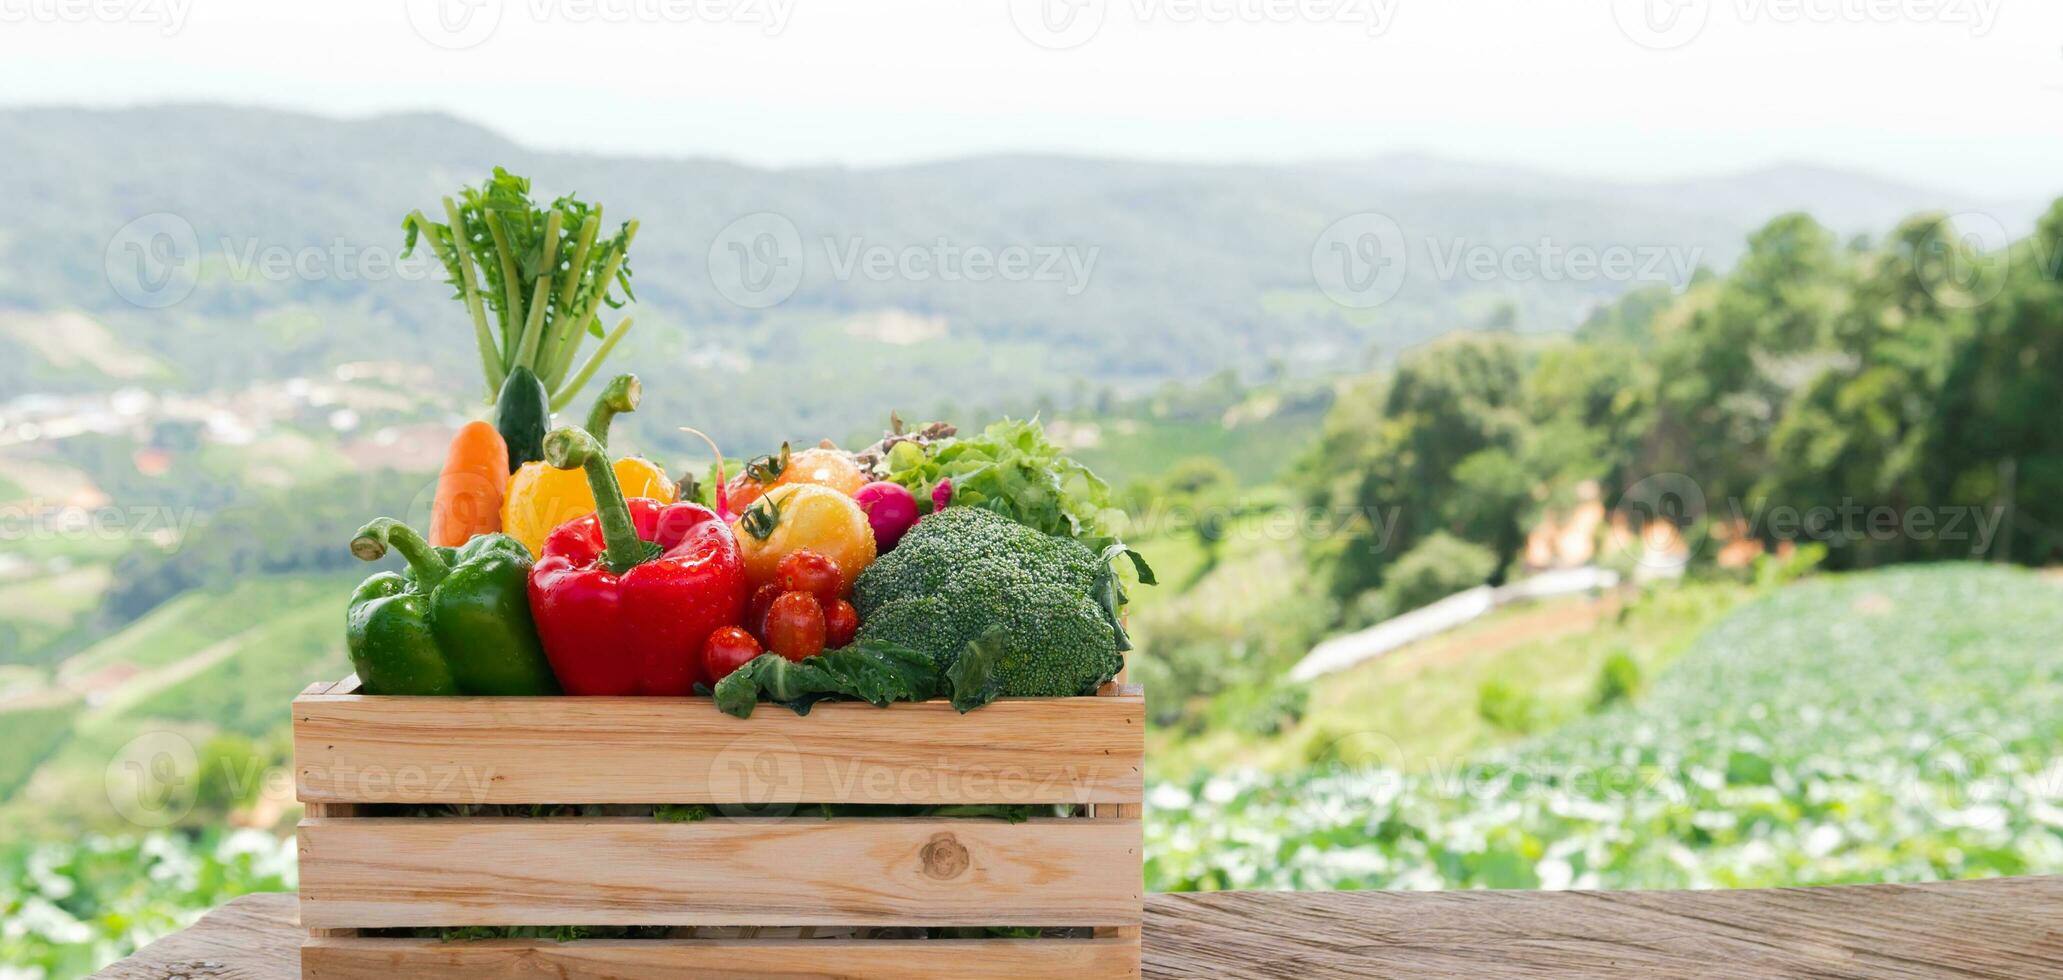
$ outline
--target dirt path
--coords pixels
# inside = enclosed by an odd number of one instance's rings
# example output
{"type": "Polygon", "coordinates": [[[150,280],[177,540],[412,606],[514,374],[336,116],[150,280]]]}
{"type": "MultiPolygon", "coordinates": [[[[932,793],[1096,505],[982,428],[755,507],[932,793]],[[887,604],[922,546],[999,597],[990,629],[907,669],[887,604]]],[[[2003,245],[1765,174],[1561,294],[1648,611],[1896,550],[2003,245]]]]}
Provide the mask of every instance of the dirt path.
{"type": "Polygon", "coordinates": [[[147,699],[160,691],[191,678],[230,658],[242,649],[248,638],[267,627],[261,625],[239,633],[165,666],[135,674],[116,687],[109,690],[80,717],[78,724],[81,729],[92,728],[120,715],[124,710],[147,699]]]}
{"type": "Polygon", "coordinates": [[[1552,600],[1495,613],[1486,620],[1395,650],[1382,658],[1401,680],[1426,670],[1475,657],[1492,656],[1525,643],[1553,639],[1590,630],[1617,613],[1623,603],[1611,595],[1600,598],[1574,597],[1552,600]]]}

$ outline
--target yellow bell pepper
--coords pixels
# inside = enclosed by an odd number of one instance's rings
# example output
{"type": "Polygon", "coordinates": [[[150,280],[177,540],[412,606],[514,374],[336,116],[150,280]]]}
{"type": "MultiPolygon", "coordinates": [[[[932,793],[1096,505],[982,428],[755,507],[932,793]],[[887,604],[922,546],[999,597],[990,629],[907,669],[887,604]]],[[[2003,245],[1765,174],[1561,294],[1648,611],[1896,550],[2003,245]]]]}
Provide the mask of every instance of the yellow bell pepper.
{"type": "MultiPolygon", "coordinates": [[[[578,469],[558,470],[539,460],[523,464],[509,480],[501,514],[502,531],[528,547],[534,557],[541,556],[542,544],[550,532],[563,524],[596,512],[596,503],[584,473],[578,469]]],[[[626,498],[647,497],[666,503],[676,502],[677,487],[657,464],[641,457],[625,457],[615,461],[612,468],[626,498]]]]}
{"type": "MultiPolygon", "coordinates": [[[[543,543],[551,531],[568,522],[594,513],[598,508],[586,477],[580,469],[558,470],[541,461],[526,462],[509,477],[500,513],[502,532],[521,542],[536,557],[541,555],[543,543]]],[[[669,504],[677,501],[677,486],[655,462],[635,456],[618,459],[611,467],[625,497],[647,497],[669,504]]],[[[642,389],[635,375],[624,374],[614,379],[598,399],[588,418],[587,431],[606,446],[610,422],[617,413],[635,411],[642,389]]]]}

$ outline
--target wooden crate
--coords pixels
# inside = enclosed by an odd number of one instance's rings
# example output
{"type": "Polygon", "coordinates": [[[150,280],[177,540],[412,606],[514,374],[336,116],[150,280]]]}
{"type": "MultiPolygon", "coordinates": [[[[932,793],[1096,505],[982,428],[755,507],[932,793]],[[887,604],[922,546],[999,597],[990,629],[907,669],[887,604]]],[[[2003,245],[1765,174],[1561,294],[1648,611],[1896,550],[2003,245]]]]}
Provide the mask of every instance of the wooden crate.
{"type": "Polygon", "coordinates": [[[1003,700],[963,716],[942,702],[890,706],[823,702],[804,717],[771,705],[737,720],[698,698],[402,698],[359,695],[355,680],[310,687],[293,703],[297,788],[307,810],[299,836],[304,979],[365,980],[421,975],[452,978],[599,977],[1138,977],[1144,698],[1136,688],[1107,687],[1097,698],[1003,700]],[[380,936],[375,931],[469,926],[665,926],[686,939],[448,941],[380,936]],[[405,816],[407,805],[708,804],[714,815],[690,823],[645,816],[405,816]],[[837,817],[792,814],[797,804],[1060,804],[1076,815],[1020,821],[934,817],[837,817]],[[868,933],[898,927],[1028,927],[1073,930],[1067,937],[951,939],[876,938],[868,933]]]}

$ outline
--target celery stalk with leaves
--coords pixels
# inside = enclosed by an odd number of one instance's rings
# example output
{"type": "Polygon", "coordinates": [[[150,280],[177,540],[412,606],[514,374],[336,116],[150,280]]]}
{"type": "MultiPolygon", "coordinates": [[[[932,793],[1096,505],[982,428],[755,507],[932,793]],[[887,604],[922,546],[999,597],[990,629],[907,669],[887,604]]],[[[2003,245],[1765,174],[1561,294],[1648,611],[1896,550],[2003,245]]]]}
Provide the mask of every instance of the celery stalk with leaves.
{"type": "Polygon", "coordinates": [[[469,311],[490,398],[497,402],[497,414],[521,424],[544,424],[526,416],[564,409],[587,384],[632,325],[627,315],[606,331],[600,321],[605,307],[614,311],[633,299],[628,251],[639,227],[634,219],[603,235],[603,207],[567,195],[542,208],[530,198],[530,182],[497,166],[489,180],[442,200],[442,222],[417,209],[404,219],[405,257],[426,240],[446,269],[455,296],[469,311]],[[579,356],[586,337],[600,340],[583,361],[579,356]],[[536,401],[541,387],[546,405],[511,405],[511,400],[536,401]]]}

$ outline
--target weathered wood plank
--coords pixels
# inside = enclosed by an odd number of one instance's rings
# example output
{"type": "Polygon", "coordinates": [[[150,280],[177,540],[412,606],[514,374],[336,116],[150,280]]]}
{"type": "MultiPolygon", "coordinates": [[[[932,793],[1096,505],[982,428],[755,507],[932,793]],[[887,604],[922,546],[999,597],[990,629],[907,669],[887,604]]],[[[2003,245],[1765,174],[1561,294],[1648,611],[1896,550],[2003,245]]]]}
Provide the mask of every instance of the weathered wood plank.
{"type": "MultiPolygon", "coordinates": [[[[1147,896],[1144,932],[1146,976],[1167,978],[1334,977],[1376,976],[1670,978],[1724,975],[1770,977],[2063,977],[2063,876],[1962,882],[1805,889],[1692,892],[1231,893],[1147,896]]],[[[306,940],[292,894],[242,897],[99,975],[114,980],[160,980],[175,976],[221,976],[260,980],[292,980],[300,975],[299,949],[306,940]]]]}
{"type": "Polygon", "coordinates": [[[1142,794],[1144,702],[1141,696],[1004,700],[962,716],[942,701],[877,708],[861,703],[818,704],[806,718],[769,706],[742,720],[717,712],[707,699],[616,698],[418,699],[330,694],[304,695],[293,703],[298,796],[307,802],[524,804],[528,803],[1006,803],[1138,803],[1142,794]]]}
{"type": "Polygon", "coordinates": [[[2003,980],[2063,976],[2063,878],[2049,877],[1924,884],[1728,891],[1629,892],[1233,893],[1149,896],[1145,936],[1146,976],[1285,978],[1387,976],[1502,978],[1554,976],[1667,978],[1712,976],[1854,978],[1983,977],[2003,980]]]}
{"type": "MultiPolygon", "coordinates": [[[[304,818],[345,818],[357,816],[357,806],[353,804],[323,803],[306,803],[304,807],[304,818]]],[[[311,935],[318,937],[343,937],[356,935],[357,929],[322,929],[310,929],[311,935]]],[[[355,681],[355,674],[351,680],[355,681]]]]}
{"type": "Polygon", "coordinates": [[[1017,824],[985,819],[714,819],[688,824],[633,818],[519,819],[305,819],[300,828],[302,917],[311,928],[366,928],[488,925],[1043,926],[1137,925],[1141,914],[1140,827],[1136,820],[1039,819],[1017,824]]]}
{"type": "Polygon", "coordinates": [[[965,941],[719,940],[591,941],[559,946],[496,942],[462,943],[381,939],[313,940],[302,949],[305,980],[387,980],[408,976],[433,976],[446,980],[525,980],[547,976],[563,980],[704,980],[711,977],[795,980],[1017,980],[1021,978],[1138,978],[1140,961],[1136,940],[985,940],[965,941]]]}

